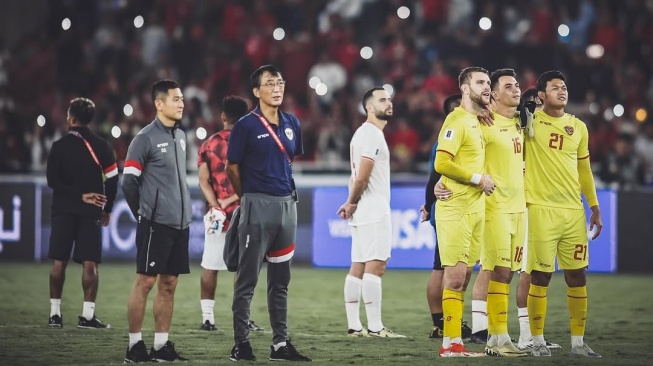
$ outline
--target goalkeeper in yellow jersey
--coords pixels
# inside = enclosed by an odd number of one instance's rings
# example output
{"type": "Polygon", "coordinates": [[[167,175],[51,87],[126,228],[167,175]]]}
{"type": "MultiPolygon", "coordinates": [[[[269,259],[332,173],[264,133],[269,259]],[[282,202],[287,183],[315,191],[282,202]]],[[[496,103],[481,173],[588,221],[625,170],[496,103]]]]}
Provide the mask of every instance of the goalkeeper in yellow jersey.
{"type": "Polygon", "coordinates": [[[589,221],[593,240],[601,233],[602,225],[596,191],[589,158],[587,126],[581,121],[563,111],[569,98],[564,75],[558,71],[547,71],[538,78],[536,85],[538,96],[543,103],[542,109],[535,112],[534,123],[535,136],[527,139],[525,154],[525,189],[528,208],[528,246],[527,271],[532,275],[527,304],[531,331],[534,341],[532,352],[533,356],[550,356],[551,352],[546,346],[543,334],[547,307],[547,289],[555,268],[556,256],[559,268],[563,269],[567,287],[567,301],[570,321],[571,339],[571,353],[589,357],[601,357],[583,341],[587,312],[586,270],[589,262],[588,239],[585,214],[581,197],[582,192],[592,212],[589,221]]]}

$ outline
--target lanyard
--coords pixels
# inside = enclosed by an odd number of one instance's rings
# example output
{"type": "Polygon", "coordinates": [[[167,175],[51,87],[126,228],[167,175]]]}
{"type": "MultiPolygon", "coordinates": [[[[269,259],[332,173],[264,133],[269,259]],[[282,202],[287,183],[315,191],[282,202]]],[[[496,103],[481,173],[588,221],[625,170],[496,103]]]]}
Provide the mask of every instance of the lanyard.
{"type": "Polygon", "coordinates": [[[278,136],[271,127],[269,123],[264,117],[253,112],[252,113],[254,114],[258,117],[260,121],[267,130],[271,137],[272,137],[279,148],[285,156],[288,162],[290,167],[292,167],[292,160],[287,152],[285,147],[278,136]]]}
{"type": "Polygon", "coordinates": [[[90,144],[79,132],[75,131],[69,131],[69,134],[71,134],[82,139],[96,164],[100,167],[101,170],[103,170],[98,158],[97,157],[93,149],[90,144]]]}

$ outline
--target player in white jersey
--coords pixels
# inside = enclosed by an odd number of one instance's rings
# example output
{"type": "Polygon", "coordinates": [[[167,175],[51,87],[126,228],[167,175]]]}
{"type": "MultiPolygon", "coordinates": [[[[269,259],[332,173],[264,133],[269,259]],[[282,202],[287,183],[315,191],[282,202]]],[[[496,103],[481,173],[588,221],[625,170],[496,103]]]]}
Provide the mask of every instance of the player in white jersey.
{"type": "Polygon", "coordinates": [[[339,209],[337,213],[343,219],[350,221],[352,235],[351,266],[344,285],[344,296],[348,327],[348,336],[357,337],[372,336],[386,338],[406,338],[386,328],[381,321],[382,278],[391,250],[390,191],[390,156],[388,146],[382,131],[393,113],[391,98],[384,88],[376,87],[367,91],[362,98],[362,105],[367,115],[367,119],[356,131],[350,143],[350,155],[351,175],[349,183],[349,195],[347,200],[339,209]],[[359,301],[362,294],[367,316],[367,331],[363,327],[359,316],[360,308],[359,301]]]}

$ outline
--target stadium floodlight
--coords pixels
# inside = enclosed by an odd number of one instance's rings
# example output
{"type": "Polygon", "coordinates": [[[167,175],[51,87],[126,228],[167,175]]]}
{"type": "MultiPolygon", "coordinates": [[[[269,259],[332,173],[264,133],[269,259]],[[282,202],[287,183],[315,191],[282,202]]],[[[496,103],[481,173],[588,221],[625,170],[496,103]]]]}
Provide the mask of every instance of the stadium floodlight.
{"type": "Polygon", "coordinates": [[[373,53],[372,47],[366,46],[360,49],[360,56],[364,59],[369,59],[372,57],[373,53]]]}
{"type": "Polygon", "coordinates": [[[483,30],[487,30],[491,29],[492,25],[492,22],[490,18],[486,17],[482,17],[479,21],[479,27],[483,30]]]}
{"type": "Polygon", "coordinates": [[[39,127],[43,127],[44,126],[46,122],[46,118],[42,115],[39,115],[37,118],[37,124],[39,127]]]}
{"type": "Polygon", "coordinates": [[[207,130],[203,127],[198,127],[196,131],[196,137],[200,140],[204,140],[207,136],[207,130]]]}
{"type": "Polygon", "coordinates": [[[616,104],[613,108],[613,112],[616,117],[620,117],[624,115],[625,110],[622,104],[616,104]]]}
{"type": "Polygon", "coordinates": [[[560,24],[558,28],[558,34],[562,37],[566,37],[569,35],[570,31],[569,27],[565,24],[560,24]]]}
{"type": "Polygon", "coordinates": [[[591,102],[589,105],[589,112],[594,115],[598,114],[600,110],[599,104],[596,102],[591,102]]]}
{"type": "Polygon", "coordinates": [[[112,127],[111,132],[112,136],[115,138],[119,138],[121,135],[121,130],[119,126],[116,125],[112,127]]]}
{"type": "Polygon", "coordinates": [[[586,55],[590,58],[594,59],[598,59],[602,57],[604,54],[604,48],[602,45],[598,44],[591,44],[593,45],[589,45],[586,49],[586,55]]]}
{"type": "Polygon", "coordinates": [[[318,86],[317,85],[321,83],[321,81],[318,76],[314,76],[310,78],[308,83],[311,88],[314,89],[318,86]]]}
{"type": "Polygon", "coordinates": [[[384,84],[383,87],[387,93],[391,96],[394,94],[394,87],[390,84],[384,84]]]}
{"type": "Polygon", "coordinates": [[[134,18],[134,24],[135,28],[141,28],[144,24],[144,18],[140,15],[139,15],[134,18]]]}
{"type": "Polygon", "coordinates": [[[614,114],[612,110],[613,109],[607,108],[604,110],[603,117],[606,121],[612,121],[614,117],[614,114]]]}
{"type": "Polygon", "coordinates": [[[397,9],[397,14],[399,18],[404,19],[408,18],[410,15],[410,10],[409,8],[405,6],[402,6],[397,9]]]}
{"type": "Polygon", "coordinates": [[[68,30],[71,26],[71,20],[68,18],[64,18],[62,22],[62,26],[63,30],[68,30]]]}
{"type": "Polygon", "coordinates": [[[328,89],[327,85],[321,82],[316,86],[315,90],[317,95],[322,96],[326,94],[328,90],[328,89]]]}
{"type": "Polygon", "coordinates": [[[285,35],[285,31],[284,29],[279,27],[280,28],[276,28],[273,32],[273,38],[278,41],[280,41],[284,39],[285,35]]]}
{"type": "Polygon", "coordinates": [[[126,104],[123,108],[123,113],[128,117],[132,115],[133,113],[133,108],[130,104],[126,104]]]}

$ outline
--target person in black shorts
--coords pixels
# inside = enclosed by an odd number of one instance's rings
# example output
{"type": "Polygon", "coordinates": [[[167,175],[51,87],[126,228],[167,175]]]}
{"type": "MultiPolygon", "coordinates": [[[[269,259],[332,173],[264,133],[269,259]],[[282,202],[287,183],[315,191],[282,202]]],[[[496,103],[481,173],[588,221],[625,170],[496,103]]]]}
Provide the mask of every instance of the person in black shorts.
{"type": "Polygon", "coordinates": [[[128,306],[129,342],[124,362],[145,362],[186,361],[176,351],[173,343],[167,340],[174,307],[174,295],[179,274],[189,274],[189,227],[191,216],[191,203],[186,178],[186,135],[179,127],[184,107],[183,95],[178,84],[170,80],[161,80],[153,84],[151,96],[157,112],[155,119],[135,136],[128,149],[123,176],[122,188],[127,202],[137,222],[136,244],[137,250],[137,277],[130,294],[128,306]],[[153,307],[155,323],[154,343],[149,355],[142,337],[141,330],[148,296],[154,285],[158,285],[153,307]]]}
{"type": "Polygon", "coordinates": [[[83,265],[82,280],[84,299],[82,314],[78,321],[78,328],[94,329],[111,327],[99,320],[95,315],[95,302],[99,284],[98,266],[102,257],[101,227],[108,225],[117,190],[118,172],[113,150],[108,142],[91,131],[88,126],[95,115],[95,105],[91,100],[84,98],[76,98],[71,101],[67,114],[69,133],[53,144],[47,161],[47,185],[53,189],[52,220],[48,257],[55,260],[50,275],[50,300],[51,308],[48,328],[63,328],[63,318],[61,312],[61,297],[65,280],[65,271],[72,251],[74,261],[83,265]]]}

